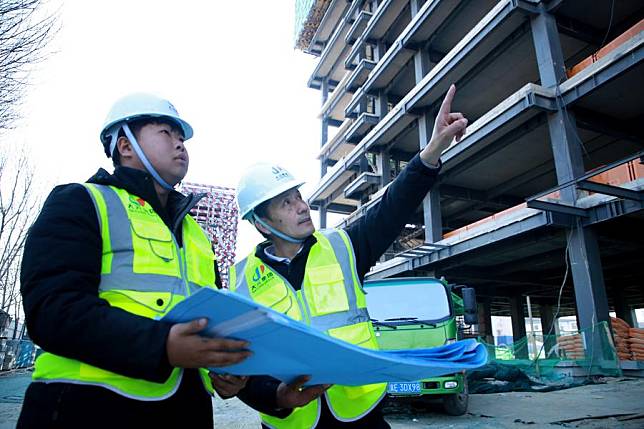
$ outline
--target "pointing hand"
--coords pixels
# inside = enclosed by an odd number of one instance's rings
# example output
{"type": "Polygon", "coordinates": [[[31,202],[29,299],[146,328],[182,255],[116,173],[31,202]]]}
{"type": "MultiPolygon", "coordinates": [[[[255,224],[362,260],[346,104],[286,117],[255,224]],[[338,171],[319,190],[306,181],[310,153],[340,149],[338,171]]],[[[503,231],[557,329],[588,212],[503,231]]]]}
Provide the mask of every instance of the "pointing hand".
{"type": "Polygon", "coordinates": [[[431,139],[427,146],[421,152],[420,156],[425,162],[437,166],[441,153],[448,148],[453,140],[460,141],[466,131],[468,120],[459,112],[451,112],[451,104],[455,94],[456,88],[452,83],[442,103],[434,123],[434,127],[431,139]]]}

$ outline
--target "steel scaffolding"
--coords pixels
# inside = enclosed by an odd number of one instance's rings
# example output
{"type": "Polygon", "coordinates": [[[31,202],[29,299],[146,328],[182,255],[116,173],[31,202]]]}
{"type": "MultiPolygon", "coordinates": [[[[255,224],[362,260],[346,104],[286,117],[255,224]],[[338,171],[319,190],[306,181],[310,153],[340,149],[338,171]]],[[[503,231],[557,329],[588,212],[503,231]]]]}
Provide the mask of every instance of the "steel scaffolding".
{"type": "Polygon", "coordinates": [[[307,85],[321,91],[320,181],[310,194],[309,203],[320,212],[320,225],[325,226],[328,211],[348,215],[341,226],[349,225],[377,203],[398,171],[430,139],[435,113],[450,84],[457,84],[453,110],[463,112],[470,121],[466,136],[443,152],[440,178],[387,256],[367,277],[379,278],[400,275],[434,275],[474,286],[482,299],[482,313],[512,316],[517,327],[526,310],[522,297],[531,296],[538,316],[549,322],[567,267],[573,279],[562,290],[561,315],[576,315],[581,330],[609,319],[609,309],[633,325],[633,309],[644,307],[644,293],[639,272],[644,246],[642,238],[644,171],[644,135],[639,124],[644,115],[644,9],[640,0],[597,0],[591,8],[582,0],[357,0],[331,2],[304,51],[320,57],[307,85]],[[329,127],[338,127],[331,139],[329,127]]]}
{"type": "Polygon", "coordinates": [[[235,253],[237,237],[238,215],[238,210],[235,198],[235,190],[230,188],[192,183],[182,183],[180,191],[185,194],[192,193],[205,195],[190,213],[204,230],[212,243],[217,261],[219,273],[224,287],[228,287],[228,270],[235,261],[235,253]]]}

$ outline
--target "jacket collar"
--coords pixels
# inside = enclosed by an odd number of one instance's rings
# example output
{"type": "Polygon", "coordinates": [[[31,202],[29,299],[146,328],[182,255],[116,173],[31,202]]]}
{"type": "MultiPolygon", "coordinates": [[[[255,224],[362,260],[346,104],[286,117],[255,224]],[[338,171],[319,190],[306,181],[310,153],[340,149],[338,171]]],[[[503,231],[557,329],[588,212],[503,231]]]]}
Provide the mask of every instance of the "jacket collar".
{"type": "Polygon", "coordinates": [[[289,265],[301,259],[306,260],[312,246],[317,242],[317,238],[312,234],[306,238],[297,254],[295,255],[293,259],[287,262],[287,258],[279,258],[273,255],[270,256],[266,254],[266,248],[272,246],[272,242],[268,240],[265,241],[256,246],[255,252],[255,256],[264,262],[270,265],[277,264],[289,265]]]}
{"type": "Polygon", "coordinates": [[[143,199],[151,205],[155,211],[172,230],[176,232],[184,217],[199,201],[206,194],[192,194],[185,196],[177,191],[171,191],[168,197],[168,202],[165,209],[161,204],[154,186],[154,180],[150,174],[144,171],[127,167],[118,166],[112,175],[102,168],[87,181],[90,183],[113,186],[123,189],[130,193],[143,199]]]}

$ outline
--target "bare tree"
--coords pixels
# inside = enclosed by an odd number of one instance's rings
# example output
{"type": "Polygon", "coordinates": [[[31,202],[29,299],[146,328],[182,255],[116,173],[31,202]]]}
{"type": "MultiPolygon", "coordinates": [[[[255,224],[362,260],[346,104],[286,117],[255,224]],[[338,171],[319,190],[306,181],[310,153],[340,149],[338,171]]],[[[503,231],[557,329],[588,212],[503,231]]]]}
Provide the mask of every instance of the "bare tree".
{"type": "Polygon", "coordinates": [[[57,22],[58,13],[49,13],[43,8],[44,0],[0,0],[0,131],[11,128],[19,116],[19,106],[28,82],[27,78],[34,65],[43,60],[47,53],[46,46],[58,29],[57,22]]]}
{"type": "Polygon", "coordinates": [[[6,312],[13,317],[17,325],[20,319],[22,303],[19,284],[19,273],[22,254],[29,226],[34,221],[40,206],[40,198],[34,188],[34,174],[25,151],[3,150],[0,154],[0,309],[6,312]]]}

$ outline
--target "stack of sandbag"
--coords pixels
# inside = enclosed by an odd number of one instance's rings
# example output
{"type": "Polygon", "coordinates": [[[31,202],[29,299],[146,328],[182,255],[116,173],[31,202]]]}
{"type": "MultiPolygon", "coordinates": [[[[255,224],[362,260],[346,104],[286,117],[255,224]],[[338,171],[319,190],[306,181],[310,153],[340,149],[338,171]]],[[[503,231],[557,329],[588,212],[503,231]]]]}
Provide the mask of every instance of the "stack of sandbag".
{"type": "Polygon", "coordinates": [[[630,326],[623,320],[619,318],[611,317],[611,322],[617,355],[620,360],[631,360],[632,356],[631,345],[629,341],[630,336],[630,326]]]}
{"type": "Polygon", "coordinates": [[[571,335],[561,336],[557,338],[560,354],[563,358],[574,359],[584,359],[584,351],[583,342],[580,334],[575,334],[571,335]]]}
{"type": "Polygon", "coordinates": [[[630,336],[627,341],[628,341],[634,360],[644,361],[644,329],[639,328],[629,328],[629,334],[630,336]]]}

